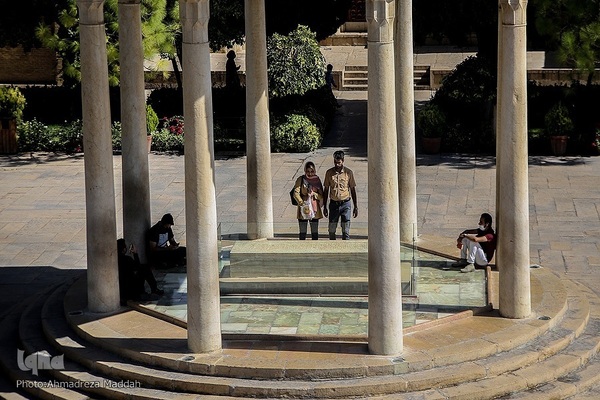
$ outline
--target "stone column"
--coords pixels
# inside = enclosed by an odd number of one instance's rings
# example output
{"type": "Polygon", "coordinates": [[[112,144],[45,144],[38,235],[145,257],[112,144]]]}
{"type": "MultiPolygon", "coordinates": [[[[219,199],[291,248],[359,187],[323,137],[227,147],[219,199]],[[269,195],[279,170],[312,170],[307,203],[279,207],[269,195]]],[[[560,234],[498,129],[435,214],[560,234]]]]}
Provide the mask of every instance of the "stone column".
{"type": "Polygon", "coordinates": [[[273,217],[272,194],[271,159],[269,118],[268,103],[268,89],[266,43],[265,12],[264,0],[245,0],[246,58],[246,142],[247,164],[247,230],[249,239],[268,238],[273,236],[273,217]]]}
{"type": "Polygon", "coordinates": [[[188,345],[191,351],[205,353],[221,349],[220,312],[220,299],[218,269],[218,249],[216,195],[214,173],[214,152],[210,54],[208,38],[209,0],[180,0],[180,16],[183,32],[183,93],[185,128],[185,198],[188,298],[188,345]]]}
{"type": "Polygon", "coordinates": [[[123,228],[125,241],[136,245],[141,263],[146,263],[146,233],[151,223],[149,177],[145,100],[144,69],[143,65],[144,57],[142,40],[140,0],[119,0],[118,5],[120,69],[122,145],[123,228]]]}
{"type": "Polygon", "coordinates": [[[402,242],[413,243],[417,235],[416,166],[415,132],[413,42],[412,0],[397,0],[395,39],[396,101],[396,117],[398,144],[398,161],[400,212],[400,238],[402,242]]]}
{"type": "Polygon", "coordinates": [[[116,236],[116,215],[110,115],[106,42],[103,9],[104,0],[78,0],[79,15],[83,129],[86,201],[87,280],[88,286],[88,307],[91,312],[105,313],[117,310],[119,306],[119,299],[116,236]]]}
{"type": "Polygon", "coordinates": [[[500,85],[498,89],[499,117],[497,176],[500,180],[498,198],[498,225],[501,230],[498,237],[497,262],[499,269],[499,309],[501,315],[511,318],[524,318],[530,315],[531,309],[530,282],[528,170],[527,129],[527,103],[526,0],[500,0],[502,28],[499,56],[500,85]]]}
{"type": "Polygon", "coordinates": [[[370,161],[368,167],[369,193],[368,218],[368,269],[369,291],[368,345],[371,353],[382,355],[395,355],[403,350],[402,323],[402,301],[401,290],[399,217],[397,148],[394,56],[393,30],[394,26],[395,0],[367,0],[368,48],[369,79],[368,92],[368,157],[370,161]]]}

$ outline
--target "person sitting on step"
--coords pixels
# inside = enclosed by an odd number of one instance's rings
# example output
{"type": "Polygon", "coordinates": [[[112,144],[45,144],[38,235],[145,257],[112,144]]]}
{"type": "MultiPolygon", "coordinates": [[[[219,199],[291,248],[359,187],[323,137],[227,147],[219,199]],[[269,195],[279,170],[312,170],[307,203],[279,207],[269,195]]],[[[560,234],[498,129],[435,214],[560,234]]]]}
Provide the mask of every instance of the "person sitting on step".
{"type": "Polygon", "coordinates": [[[150,267],[146,264],[141,264],[135,246],[132,244],[128,247],[124,238],[117,239],[118,262],[120,298],[122,306],[126,304],[127,300],[144,300],[145,290],[144,286],[146,280],[150,286],[151,294],[163,295],[164,291],[158,288],[156,280],[150,267]]]}
{"type": "Polygon", "coordinates": [[[186,248],[182,246],[175,240],[172,228],[174,224],[174,220],[172,215],[168,213],[163,215],[160,221],[153,225],[148,232],[148,255],[149,263],[156,268],[169,268],[186,265],[186,248]]]}
{"type": "Polygon", "coordinates": [[[492,227],[492,219],[491,215],[487,213],[483,213],[480,217],[477,229],[471,229],[465,230],[457,237],[457,247],[461,250],[460,255],[460,260],[452,264],[452,267],[462,267],[461,272],[466,273],[471,272],[475,270],[475,265],[483,267],[487,266],[494,254],[496,247],[496,235],[492,227]]]}

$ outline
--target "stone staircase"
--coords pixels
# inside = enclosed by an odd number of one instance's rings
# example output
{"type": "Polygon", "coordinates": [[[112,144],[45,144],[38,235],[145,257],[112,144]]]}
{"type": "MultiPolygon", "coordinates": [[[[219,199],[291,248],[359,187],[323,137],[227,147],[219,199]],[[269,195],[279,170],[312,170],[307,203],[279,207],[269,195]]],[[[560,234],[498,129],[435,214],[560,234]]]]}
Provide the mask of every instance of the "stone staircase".
{"type": "MultiPolygon", "coordinates": [[[[86,279],[81,279],[49,290],[12,309],[4,318],[0,327],[0,366],[13,382],[29,382],[13,394],[13,398],[72,399],[97,398],[124,399],[189,399],[278,398],[471,399],[594,399],[600,383],[600,360],[597,355],[600,348],[600,299],[585,287],[559,277],[544,269],[531,269],[533,315],[529,319],[515,320],[500,318],[494,310],[477,316],[468,312],[405,330],[403,356],[389,357],[369,355],[364,337],[352,337],[248,335],[224,335],[224,350],[209,354],[192,354],[187,350],[186,329],[126,307],[111,316],[86,313],[86,279]],[[64,355],[64,368],[39,370],[39,377],[17,366],[17,349],[25,350],[26,355],[45,350],[52,356],[64,355]],[[63,388],[40,386],[47,381],[62,382],[63,388]]],[[[497,287],[496,272],[490,277],[497,287]]]]}
{"type": "MultiPolygon", "coordinates": [[[[365,65],[345,65],[342,75],[342,88],[339,90],[357,90],[366,91],[368,88],[368,67],[365,65]]],[[[430,66],[424,65],[414,65],[414,75],[415,90],[431,90],[430,73],[430,66]]]]}

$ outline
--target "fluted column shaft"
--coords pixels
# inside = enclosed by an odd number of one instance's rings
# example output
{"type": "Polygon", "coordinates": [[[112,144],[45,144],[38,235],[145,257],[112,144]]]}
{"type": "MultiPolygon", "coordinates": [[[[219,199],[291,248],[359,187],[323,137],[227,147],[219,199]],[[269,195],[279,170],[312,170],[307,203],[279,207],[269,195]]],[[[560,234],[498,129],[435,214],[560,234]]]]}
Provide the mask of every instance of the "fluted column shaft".
{"type": "Polygon", "coordinates": [[[402,242],[412,243],[416,239],[417,233],[416,167],[414,93],[413,31],[412,14],[412,0],[397,0],[396,21],[396,28],[394,41],[395,45],[396,91],[396,118],[398,142],[398,161],[400,217],[400,238],[402,242]]]}
{"type": "Polygon", "coordinates": [[[88,307],[90,311],[102,313],[114,311],[119,308],[119,299],[116,236],[116,215],[109,98],[107,54],[103,9],[104,0],[78,0],[77,4],[79,9],[83,130],[86,202],[87,281],[88,285],[88,307]]]}
{"type": "Polygon", "coordinates": [[[499,308],[501,315],[511,318],[524,318],[530,315],[531,309],[530,280],[528,171],[527,126],[527,105],[526,0],[500,0],[500,18],[502,22],[502,28],[499,56],[499,67],[500,81],[498,97],[499,107],[499,118],[497,176],[500,180],[498,198],[498,236],[497,263],[499,267],[499,308]]]}
{"type": "Polygon", "coordinates": [[[400,353],[403,349],[402,326],[402,308],[400,258],[400,249],[398,185],[397,142],[395,107],[394,48],[393,38],[395,6],[395,0],[367,0],[369,85],[368,86],[368,159],[369,200],[368,211],[368,263],[369,297],[368,344],[371,354],[392,355],[400,353]]]}
{"type": "Polygon", "coordinates": [[[188,299],[188,345],[191,351],[205,353],[221,349],[219,280],[218,273],[218,240],[214,160],[213,124],[211,81],[210,52],[208,38],[209,0],[180,0],[180,16],[183,32],[183,92],[185,127],[185,199],[188,299]]]}
{"type": "Polygon", "coordinates": [[[149,177],[147,143],[146,112],[145,113],[144,57],[142,40],[140,0],[119,0],[118,5],[121,101],[123,210],[123,229],[125,241],[136,245],[141,263],[146,263],[146,233],[151,223],[149,177]]]}
{"type": "Polygon", "coordinates": [[[268,96],[265,14],[265,7],[264,0],[245,0],[246,53],[246,134],[247,172],[247,231],[250,239],[267,238],[273,236],[273,217],[272,194],[271,159],[268,96]]]}

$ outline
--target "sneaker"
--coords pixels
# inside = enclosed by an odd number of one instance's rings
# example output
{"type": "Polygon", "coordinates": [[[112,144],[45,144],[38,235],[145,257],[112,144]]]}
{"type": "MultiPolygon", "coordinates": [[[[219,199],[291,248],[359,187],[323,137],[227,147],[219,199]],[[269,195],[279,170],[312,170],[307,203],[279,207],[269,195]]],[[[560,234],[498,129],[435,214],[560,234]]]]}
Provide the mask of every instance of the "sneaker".
{"type": "Polygon", "coordinates": [[[464,267],[465,266],[469,264],[466,259],[461,259],[456,262],[451,264],[451,267],[458,268],[464,267]]]}
{"type": "Polygon", "coordinates": [[[467,273],[475,271],[475,267],[474,264],[470,263],[460,270],[463,273],[467,273]]]}

